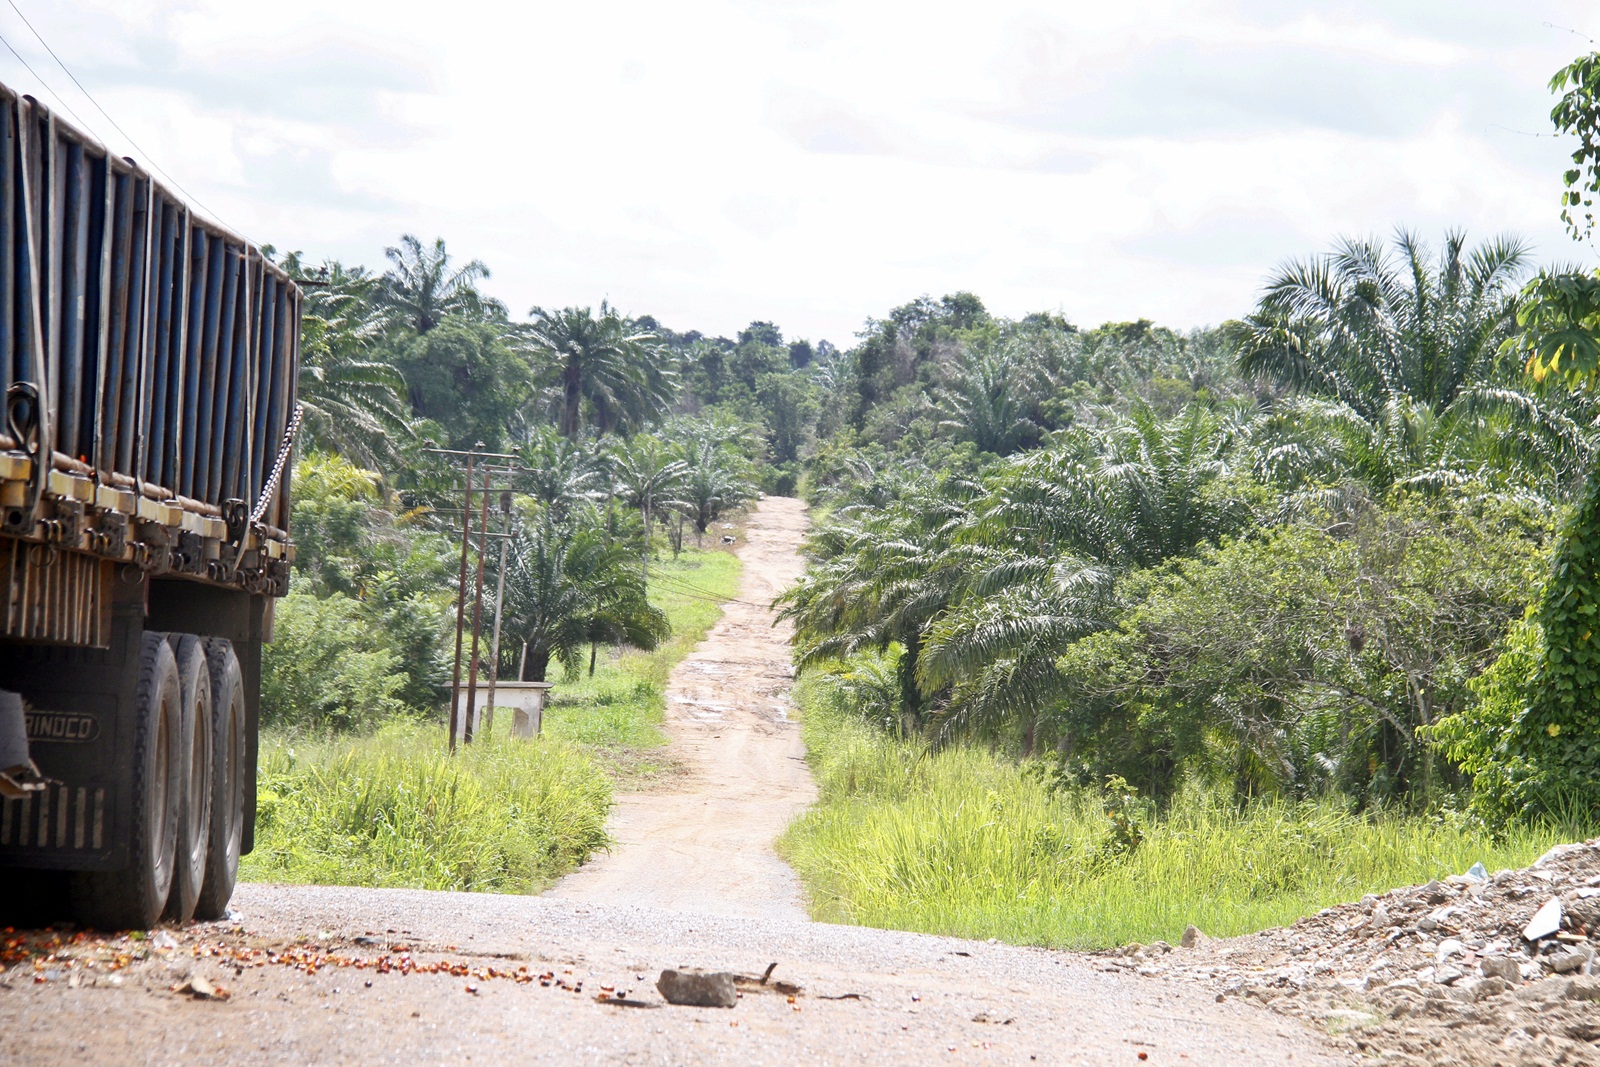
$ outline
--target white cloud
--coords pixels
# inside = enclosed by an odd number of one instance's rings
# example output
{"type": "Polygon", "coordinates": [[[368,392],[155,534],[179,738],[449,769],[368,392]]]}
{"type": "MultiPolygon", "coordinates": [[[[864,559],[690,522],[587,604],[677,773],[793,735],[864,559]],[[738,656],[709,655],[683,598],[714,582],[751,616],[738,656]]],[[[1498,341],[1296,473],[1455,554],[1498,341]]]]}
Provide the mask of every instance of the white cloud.
{"type": "MultiPolygon", "coordinates": [[[[1277,260],[1319,251],[1340,233],[1384,233],[1394,225],[1528,233],[1558,259],[1569,255],[1555,218],[1560,143],[1509,132],[1547,130],[1546,78],[1583,43],[1543,25],[1581,21],[1583,3],[1307,3],[1287,14],[1276,0],[1139,0],[1121,4],[795,2],[428,3],[280,0],[269,17],[235,0],[18,0],[23,9],[117,120],[191,192],[257,240],[375,266],[401,231],[446,236],[455,252],[491,263],[491,289],[514,309],[610,300],[679,327],[731,333],[753,318],[775,319],[792,335],[846,341],[862,320],[919,294],[973,289],[1002,314],[1057,308],[1082,323],[1147,315],[1178,326],[1217,321],[1248,309],[1259,281],[1277,260]]],[[[100,133],[111,133],[5,7],[0,30],[100,133]]],[[[43,96],[31,77],[0,51],[0,79],[43,96]]]]}

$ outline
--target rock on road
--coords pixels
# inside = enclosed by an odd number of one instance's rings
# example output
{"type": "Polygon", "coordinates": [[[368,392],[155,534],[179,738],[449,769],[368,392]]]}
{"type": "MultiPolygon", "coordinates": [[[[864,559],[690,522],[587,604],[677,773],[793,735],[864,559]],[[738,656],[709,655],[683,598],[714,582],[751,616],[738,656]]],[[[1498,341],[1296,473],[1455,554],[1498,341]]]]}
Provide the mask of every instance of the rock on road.
{"type": "Polygon", "coordinates": [[[1103,968],[1094,957],[807,921],[796,877],[772,851],[771,840],[814,795],[795,727],[788,721],[786,636],[763,606],[798,573],[804,510],[795,500],[766,499],[750,517],[742,591],[702,646],[680,664],[669,685],[668,734],[687,775],[662,792],[621,798],[612,824],[619,846],[540,897],[244,884],[235,897],[241,920],[60,949],[71,958],[37,956],[0,973],[0,1031],[6,1063],[338,1063],[787,1064],[1054,1064],[1327,1065],[1351,1062],[1322,1034],[1240,999],[1219,1003],[1199,985],[1103,968]],[[661,968],[692,967],[760,974],[775,961],[773,977],[802,987],[793,994],[751,988],[733,1010],[666,1006],[652,987],[661,968]],[[175,991],[196,976],[227,990],[229,1000],[200,1000],[175,991]]]}

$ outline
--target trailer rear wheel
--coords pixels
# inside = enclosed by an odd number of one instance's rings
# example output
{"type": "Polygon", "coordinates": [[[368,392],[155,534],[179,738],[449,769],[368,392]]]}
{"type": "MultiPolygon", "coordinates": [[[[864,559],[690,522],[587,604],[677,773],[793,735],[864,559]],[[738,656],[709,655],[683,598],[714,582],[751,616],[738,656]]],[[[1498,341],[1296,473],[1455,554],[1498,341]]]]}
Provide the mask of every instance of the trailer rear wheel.
{"type": "Polygon", "coordinates": [[[213,708],[213,738],[212,801],[209,846],[204,884],[193,915],[199,920],[223,919],[235,887],[242,848],[245,813],[245,775],[247,735],[245,690],[241,666],[230,641],[214,637],[205,643],[210,672],[213,708]]]}
{"type": "Polygon", "coordinates": [[[149,631],[142,635],[139,671],[133,713],[133,761],[128,864],[119,870],[78,872],[69,877],[69,893],[77,921],[105,930],[150,928],[160,919],[173,884],[181,790],[183,693],[176,660],[164,634],[149,631]]]}
{"type": "Polygon", "coordinates": [[[180,923],[192,919],[205,877],[213,807],[213,697],[211,674],[203,641],[190,634],[173,634],[171,639],[180,677],[183,702],[180,749],[181,755],[179,814],[173,881],[165,912],[167,918],[180,923]]]}

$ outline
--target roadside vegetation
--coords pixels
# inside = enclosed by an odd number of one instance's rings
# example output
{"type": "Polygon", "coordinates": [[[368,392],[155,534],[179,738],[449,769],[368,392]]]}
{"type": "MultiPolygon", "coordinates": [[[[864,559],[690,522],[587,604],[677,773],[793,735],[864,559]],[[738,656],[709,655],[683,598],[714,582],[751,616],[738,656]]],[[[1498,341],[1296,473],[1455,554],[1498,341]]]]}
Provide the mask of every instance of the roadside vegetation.
{"type": "Polygon", "coordinates": [[[1123,781],[1108,789],[1060,784],[1048,762],[1016,760],[984,746],[959,745],[936,749],[923,739],[899,737],[859,718],[848,680],[814,675],[801,689],[805,736],[820,789],[820,803],[792,826],[778,846],[809,887],[813,915],[819,920],[1073,949],[1093,949],[1163,940],[1176,945],[1190,923],[1212,936],[1229,936],[1286,924],[1330,905],[1464,871],[1477,861],[1491,870],[1526,865],[1558,841],[1573,839],[1578,827],[1519,825],[1497,834],[1461,811],[1357,813],[1334,797],[1300,801],[1280,796],[1238,806],[1218,792],[1190,784],[1160,810],[1123,781]]]}
{"type": "Polygon", "coordinates": [[[736,594],[739,562],[730,552],[688,550],[677,560],[663,560],[652,599],[672,627],[673,636],[653,650],[615,652],[599,657],[595,672],[560,684],[546,713],[544,736],[534,742],[509,740],[503,718],[487,736],[449,756],[446,732],[434,717],[390,709],[364,729],[307,730],[282,722],[263,736],[256,850],[244,859],[243,876],[252,880],[507,892],[536,892],[609,844],[604,825],[614,790],[672,770],[659,754],[666,675],[703,637],[721,614],[715,600],[736,594]]]}
{"type": "MultiPolygon", "coordinates": [[[[1273,270],[1255,304],[1219,326],[1178,332],[1144,319],[1082,327],[1056,311],[1003,318],[970,292],[917,298],[865,323],[850,348],[788,338],[770,321],[718,338],[610,307],[533,308],[520,320],[478,288],[489,268],[406,236],[383,270],[282,259],[309,280],[301,395],[308,409],[295,487],[296,577],[264,668],[271,811],[257,876],[315,877],[401,826],[425,828],[443,800],[393,791],[408,751],[467,805],[505,788],[504,825],[426,870],[441,884],[532,887],[592,851],[610,787],[670,771],[654,748],[664,672],[732,591],[732,563],[709,552],[723,523],[760,492],[805,495],[814,506],[805,578],[785,596],[823,802],[784,839],[822,917],[1066,944],[1174,937],[1191,921],[1216,934],[1250,929],[1392,884],[1528,859],[1552,839],[1600,826],[1600,656],[1593,636],[1600,547],[1600,274],[1540,267],[1517,236],[1422,235],[1402,228],[1387,237],[1345,236],[1273,270]],[[494,518],[510,530],[499,676],[558,682],[545,743],[513,752],[491,740],[452,762],[442,760],[460,474],[428,448],[481,444],[527,469],[494,518]],[[507,767],[548,759],[513,788],[507,767]]],[[[1556,129],[1581,141],[1562,206],[1575,236],[1587,236],[1600,172],[1600,56],[1584,57],[1556,77],[1556,129]]],[[[379,879],[411,862],[397,844],[391,866],[352,861],[344,878],[379,879]]]]}

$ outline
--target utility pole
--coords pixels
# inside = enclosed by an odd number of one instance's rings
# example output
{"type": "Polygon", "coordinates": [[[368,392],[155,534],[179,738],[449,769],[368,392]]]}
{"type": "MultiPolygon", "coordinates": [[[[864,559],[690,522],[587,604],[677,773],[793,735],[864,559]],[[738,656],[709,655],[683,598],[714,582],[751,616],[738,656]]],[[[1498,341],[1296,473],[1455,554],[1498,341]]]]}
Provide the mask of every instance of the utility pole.
{"type": "Polygon", "coordinates": [[[509,495],[511,478],[521,469],[514,465],[515,455],[478,451],[483,447],[480,441],[471,451],[432,448],[426,449],[429,453],[465,458],[465,478],[456,617],[455,659],[453,668],[449,725],[449,752],[455,754],[459,736],[462,743],[470,743],[473,735],[478,656],[480,647],[484,575],[489,497],[493,490],[494,469],[491,460],[506,460],[507,491],[509,495]],[[479,502],[478,557],[472,612],[473,629],[468,670],[467,706],[462,709],[462,658],[464,650],[467,603],[468,561],[472,546],[472,522],[474,507],[475,480],[478,460],[485,461],[482,498],[479,502]]]}
{"type": "Polygon", "coordinates": [[[512,493],[509,488],[502,491],[501,504],[503,523],[497,584],[494,603],[494,616],[491,646],[491,666],[486,699],[486,714],[484,727],[486,735],[491,735],[494,715],[494,702],[500,664],[500,642],[508,546],[510,537],[512,505],[512,493]]]}
{"type": "Polygon", "coordinates": [[[466,481],[461,554],[459,568],[454,661],[449,726],[449,752],[453,755],[456,749],[460,718],[460,690],[467,565],[469,546],[475,454],[469,451],[466,460],[466,481]]]}
{"type": "Polygon", "coordinates": [[[481,504],[473,617],[473,630],[468,674],[467,711],[464,733],[464,742],[469,744],[473,740],[482,616],[482,600],[484,579],[486,543],[485,536],[487,526],[489,498],[492,484],[493,470],[486,467],[481,504]]]}

